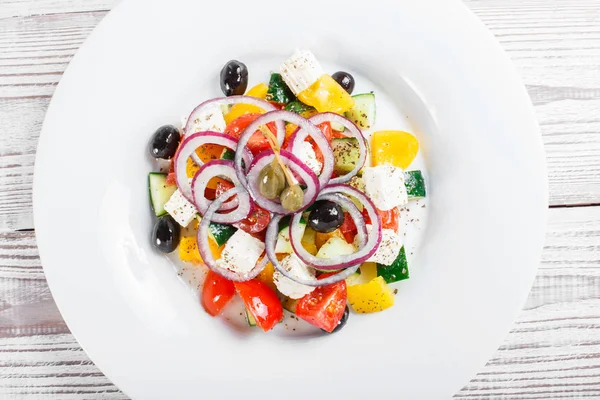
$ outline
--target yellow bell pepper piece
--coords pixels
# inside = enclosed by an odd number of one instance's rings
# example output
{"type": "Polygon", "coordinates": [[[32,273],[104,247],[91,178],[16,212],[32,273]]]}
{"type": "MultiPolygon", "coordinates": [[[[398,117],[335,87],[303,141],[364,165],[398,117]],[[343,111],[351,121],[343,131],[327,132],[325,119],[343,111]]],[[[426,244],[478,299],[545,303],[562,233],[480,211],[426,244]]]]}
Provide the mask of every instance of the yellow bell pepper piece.
{"type": "Polygon", "coordinates": [[[340,114],[348,110],[354,106],[354,100],[330,75],[324,74],[314,83],[309,87],[297,95],[298,99],[306,104],[314,107],[320,112],[332,112],[340,114]]]}
{"type": "Polygon", "coordinates": [[[304,242],[306,241],[301,241],[301,243],[307,252],[311,254],[312,255],[316,255],[318,251],[317,247],[314,243],[304,242]]]}
{"type": "Polygon", "coordinates": [[[391,165],[404,169],[408,168],[415,158],[419,149],[419,144],[417,139],[409,133],[401,131],[379,131],[374,133],[371,140],[372,152],[372,162],[374,166],[381,165],[391,165]]]}
{"type": "MultiPolygon", "coordinates": [[[[179,245],[179,256],[181,260],[186,262],[190,262],[197,265],[204,263],[198,249],[197,239],[194,235],[193,237],[181,237],[179,245]]],[[[215,241],[209,238],[209,246],[213,255],[215,259],[220,259],[223,247],[219,247],[215,241]]]]}
{"type": "Polygon", "coordinates": [[[347,294],[348,302],[355,312],[360,313],[372,313],[382,311],[394,305],[394,295],[392,290],[386,283],[383,277],[378,277],[366,283],[353,285],[347,287],[347,294]]]}
{"type": "MultiPolygon", "coordinates": [[[[225,121],[227,125],[239,117],[243,115],[252,113],[257,114],[261,114],[265,113],[265,110],[259,107],[253,105],[247,104],[237,104],[232,107],[230,112],[225,115],[225,121]]],[[[268,89],[268,85],[261,83],[248,90],[248,91],[245,95],[261,99],[265,99],[267,94],[268,89]]]]}
{"type": "Polygon", "coordinates": [[[271,262],[269,262],[257,277],[257,279],[263,282],[273,289],[276,290],[276,286],[273,280],[274,268],[274,267],[271,262]]]}

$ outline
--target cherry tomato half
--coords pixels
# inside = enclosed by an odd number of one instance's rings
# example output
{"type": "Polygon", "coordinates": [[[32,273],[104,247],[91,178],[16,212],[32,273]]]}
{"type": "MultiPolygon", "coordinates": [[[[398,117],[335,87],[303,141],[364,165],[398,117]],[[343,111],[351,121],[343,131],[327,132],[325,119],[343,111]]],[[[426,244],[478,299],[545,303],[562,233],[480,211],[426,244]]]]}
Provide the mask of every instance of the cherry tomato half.
{"type": "Polygon", "coordinates": [[[256,205],[255,205],[252,213],[245,219],[240,222],[239,227],[243,230],[248,233],[257,233],[262,231],[266,228],[269,223],[271,219],[270,213],[264,209],[256,205]]]}
{"type": "MultiPolygon", "coordinates": [[[[397,232],[399,224],[400,212],[398,207],[394,207],[394,208],[390,210],[384,211],[377,209],[377,212],[381,220],[383,230],[384,229],[391,229],[397,232]]],[[[370,224],[371,221],[367,212],[364,208],[362,214],[366,224],[370,224]]]]}
{"type": "Polygon", "coordinates": [[[235,288],[242,299],[246,307],[255,319],[258,326],[266,332],[270,330],[282,320],[283,316],[283,309],[280,301],[275,291],[263,282],[256,279],[244,282],[234,282],[235,288]]]}
{"type": "Polygon", "coordinates": [[[226,279],[214,272],[209,270],[204,283],[202,291],[202,304],[205,309],[210,315],[215,316],[219,315],[228,302],[232,299],[235,293],[235,288],[233,282],[226,279]]]}

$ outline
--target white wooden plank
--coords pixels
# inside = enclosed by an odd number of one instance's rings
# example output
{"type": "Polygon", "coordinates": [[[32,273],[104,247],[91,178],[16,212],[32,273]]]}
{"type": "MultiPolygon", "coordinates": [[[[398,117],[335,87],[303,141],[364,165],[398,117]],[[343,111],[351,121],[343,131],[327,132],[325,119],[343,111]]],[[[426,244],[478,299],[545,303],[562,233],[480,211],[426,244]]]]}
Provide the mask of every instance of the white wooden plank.
{"type": "Polygon", "coordinates": [[[46,14],[79,13],[84,12],[104,10],[111,10],[120,0],[27,0],[2,0],[2,7],[0,7],[0,19],[5,18],[27,16],[46,14]]]}

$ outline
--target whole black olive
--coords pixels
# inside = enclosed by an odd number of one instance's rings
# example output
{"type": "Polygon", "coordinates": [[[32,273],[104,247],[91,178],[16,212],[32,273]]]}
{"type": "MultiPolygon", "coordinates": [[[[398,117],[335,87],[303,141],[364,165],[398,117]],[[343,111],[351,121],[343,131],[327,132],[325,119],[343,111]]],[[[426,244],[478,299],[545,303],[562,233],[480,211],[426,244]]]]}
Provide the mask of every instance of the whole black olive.
{"type": "Polygon", "coordinates": [[[313,210],[309,213],[308,225],[317,232],[326,233],[333,232],[343,224],[344,218],[343,209],[338,204],[328,201],[323,200],[315,202],[313,210]]]}
{"type": "Polygon", "coordinates": [[[226,96],[239,95],[243,95],[247,89],[248,83],[248,70],[245,64],[236,60],[231,60],[223,67],[220,73],[220,85],[223,92],[226,96]]]}
{"type": "MultiPolygon", "coordinates": [[[[346,325],[349,315],[349,309],[347,305],[344,311],[344,313],[338,324],[331,333],[331,334],[335,333],[339,331],[346,325]]],[[[323,330],[323,332],[330,333],[328,332],[323,330]]]]}
{"type": "Polygon", "coordinates": [[[350,95],[353,91],[355,86],[355,81],[353,77],[350,73],[342,71],[338,71],[333,74],[332,77],[335,81],[341,85],[350,95]]]}
{"type": "Polygon", "coordinates": [[[171,159],[175,154],[181,140],[181,135],[179,130],[174,125],[164,125],[157,129],[153,135],[149,145],[149,151],[152,156],[156,158],[167,159],[171,159]]]}
{"type": "Polygon", "coordinates": [[[180,236],[180,225],[169,215],[165,215],[157,220],[153,228],[152,237],[152,245],[158,250],[163,253],[169,253],[174,251],[178,247],[180,236]]]}

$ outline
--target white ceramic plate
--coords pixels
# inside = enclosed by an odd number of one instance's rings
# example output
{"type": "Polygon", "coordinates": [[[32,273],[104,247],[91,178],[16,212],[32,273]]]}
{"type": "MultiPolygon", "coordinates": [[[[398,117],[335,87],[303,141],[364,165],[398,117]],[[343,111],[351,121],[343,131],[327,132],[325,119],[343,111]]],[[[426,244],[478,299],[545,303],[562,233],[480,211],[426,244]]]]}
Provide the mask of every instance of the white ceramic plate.
{"type": "Polygon", "coordinates": [[[295,398],[450,398],[483,365],[502,340],[530,290],[542,247],[547,199],[543,149],[530,101],[513,67],[489,32],[457,1],[377,1],[343,6],[315,0],[293,3],[270,0],[258,2],[141,1],[129,0],[118,7],[102,22],[74,58],[55,93],[46,118],[37,155],[34,192],[35,223],[40,254],[52,293],[69,327],[95,364],[131,398],[295,398]],[[429,174],[429,222],[412,265],[412,278],[401,285],[394,308],[379,314],[354,317],[340,333],[324,337],[290,337],[280,332],[244,334],[205,314],[177,277],[169,261],[152,250],[148,239],[152,220],[148,209],[146,174],[151,167],[145,147],[152,130],[166,122],[175,122],[194,104],[219,94],[217,75],[222,64],[233,57],[248,63],[254,80],[261,80],[297,47],[310,48],[327,67],[340,66],[366,79],[420,138],[429,174]]]}

